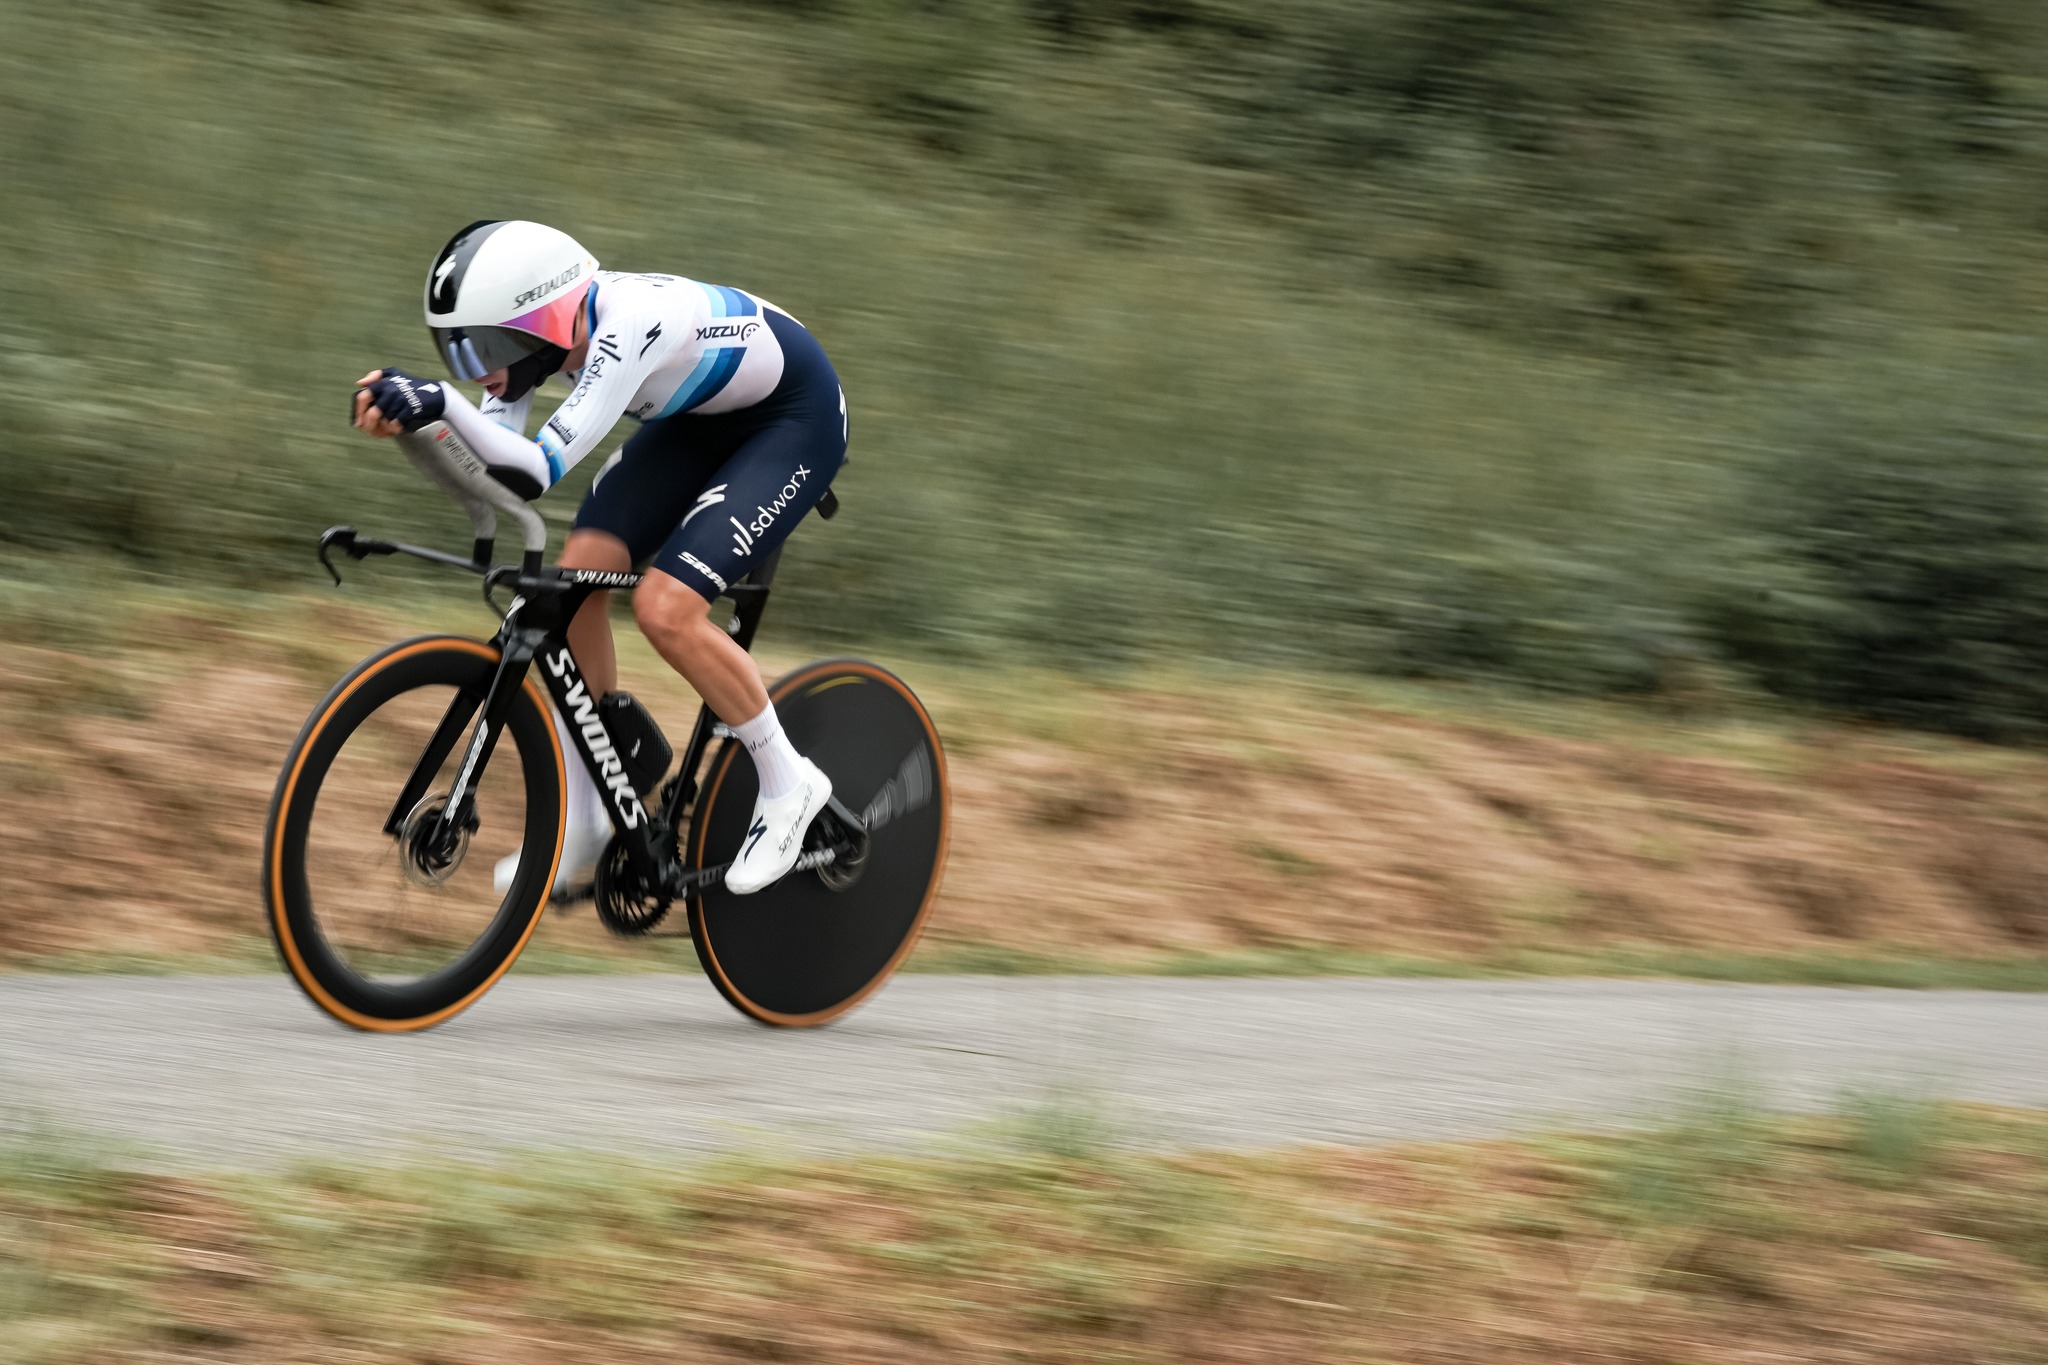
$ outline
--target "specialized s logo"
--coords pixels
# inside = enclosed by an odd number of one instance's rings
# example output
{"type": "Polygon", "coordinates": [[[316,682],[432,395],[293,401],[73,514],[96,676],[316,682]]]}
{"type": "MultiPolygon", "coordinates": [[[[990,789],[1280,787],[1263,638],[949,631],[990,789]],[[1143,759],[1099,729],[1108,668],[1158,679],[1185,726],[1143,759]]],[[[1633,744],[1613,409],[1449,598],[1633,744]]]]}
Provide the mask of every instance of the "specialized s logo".
{"type": "Polygon", "coordinates": [[[686,527],[695,516],[713,506],[724,502],[728,484],[720,484],[706,489],[700,494],[691,510],[682,521],[681,526],[686,527]]]}
{"type": "Polygon", "coordinates": [[[807,483],[812,471],[800,465],[770,505],[757,505],[757,515],[748,521],[728,516],[735,529],[733,540],[738,555],[749,555],[757,539],[775,524],[781,514],[796,500],[800,488],[807,483]]]}
{"type": "Polygon", "coordinates": [[[745,343],[762,325],[758,322],[748,322],[743,324],[714,324],[696,328],[695,333],[698,340],[731,339],[745,343]]]}
{"type": "Polygon", "coordinates": [[[452,311],[455,301],[453,292],[449,287],[450,278],[456,269],[458,257],[452,248],[442,259],[435,268],[432,281],[432,292],[435,302],[435,311],[442,313],[452,311]]]}
{"type": "Polygon", "coordinates": [[[644,343],[639,353],[639,358],[644,358],[647,351],[661,335],[662,330],[661,325],[658,321],[646,334],[644,343]]]}

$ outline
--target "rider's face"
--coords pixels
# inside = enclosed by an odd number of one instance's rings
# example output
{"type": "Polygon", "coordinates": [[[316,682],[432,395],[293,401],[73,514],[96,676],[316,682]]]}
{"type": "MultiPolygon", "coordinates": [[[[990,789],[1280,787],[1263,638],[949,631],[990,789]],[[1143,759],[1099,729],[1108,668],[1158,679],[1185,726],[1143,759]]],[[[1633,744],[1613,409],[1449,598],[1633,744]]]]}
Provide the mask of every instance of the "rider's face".
{"type": "MultiPolygon", "coordinates": [[[[588,348],[588,335],[587,316],[580,309],[576,314],[573,336],[574,346],[567,357],[566,368],[572,371],[580,369],[586,360],[588,348]]],[[[481,381],[482,386],[492,397],[502,397],[509,382],[509,370],[499,369],[486,374],[481,381]]]]}

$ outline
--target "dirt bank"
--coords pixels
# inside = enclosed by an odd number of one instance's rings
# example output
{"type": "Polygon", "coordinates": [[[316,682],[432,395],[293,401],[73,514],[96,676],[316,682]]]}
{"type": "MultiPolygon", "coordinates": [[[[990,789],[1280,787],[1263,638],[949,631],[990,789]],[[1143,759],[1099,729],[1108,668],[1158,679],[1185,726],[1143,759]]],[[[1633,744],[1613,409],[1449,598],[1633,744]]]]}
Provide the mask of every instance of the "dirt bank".
{"type": "MultiPolygon", "coordinates": [[[[911,667],[948,736],[957,802],[952,862],[932,941],[1117,960],[1298,944],[1443,957],[1649,944],[1756,952],[1896,951],[1972,957],[2037,952],[2048,946],[2048,759],[1915,736],[1777,722],[1687,721],[1621,708],[1502,708],[1489,698],[1292,684],[1102,686],[911,667]]],[[[312,702],[349,661],[395,632],[392,620],[323,606],[316,634],[301,611],[225,627],[215,612],[157,617],[141,645],[23,639],[0,665],[0,860],[12,892],[0,917],[0,957],[11,960],[96,950],[221,953],[257,933],[256,845],[276,764],[312,702]]],[[[625,668],[674,731],[686,725],[687,692],[630,648],[625,668]]],[[[550,927],[561,942],[603,947],[585,914],[550,927]]]]}

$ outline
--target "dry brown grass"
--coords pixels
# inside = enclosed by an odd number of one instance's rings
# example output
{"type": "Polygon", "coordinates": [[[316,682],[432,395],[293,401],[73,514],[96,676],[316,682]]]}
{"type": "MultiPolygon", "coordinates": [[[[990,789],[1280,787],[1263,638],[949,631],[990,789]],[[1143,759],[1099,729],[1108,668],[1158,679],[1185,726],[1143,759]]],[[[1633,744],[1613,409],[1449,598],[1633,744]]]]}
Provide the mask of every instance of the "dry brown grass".
{"type": "Polygon", "coordinates": [[[1793,1123],[1736,1107],[1699,1110],[1645,1137],[1166,1158],[1045,1144],[1029,1132],[939,1158],[724,1167],[686,1176],[582,1158],[495,1168],[329,1169],[235,1185],[130,1174],[47,1145],[0,1151],[0,1353],[26,1365],[142,1361],[277,1362],[1010,1361],[1694,1362],[1717,1365],[1786,1360],[1882,1365],[2035,1360],[2048,1334],[2048,1141],[2039,1116],[1923,1112],[1917,1160],[1874,1138],[1868,1109],[1793,1123]]]}
{"type": "MultiPolygon", "coordinates": [[[[1171,954],[1308,946],[1458,960],[1521,950],[1580,952],[1618,945],[1772,953],[1928,954],[1957,959],[2039,954],[2048,938],[2048,757],[1880,731],[1756,719],[1689,721],[1616,706],[1510,706],[1485,696],[1332,688],[1298,680],[1113,685],[911,668],[948,737],[957,813],[952,859],[930,942],[1140,965],[1171,954]]],[[[356,657],[401,631],[394,618],[322,604],[273,609],[232,626],[208,609],[150,615],[151,634],[135,645],[23,639],[0,666],[0,859],[12,888],[0,925],[0,960],[108,951],[159,954],[247,952],[259,925],[254,888],[260,828],[276,764],[313,700],[356,657]]],[[[689,693],[634,641],[626,650],[627,675],[675,731],[687,724],[689,693]]],[[[596,955],[614,952],[585,915],[549,918],[543,942],[596,955]]]]}

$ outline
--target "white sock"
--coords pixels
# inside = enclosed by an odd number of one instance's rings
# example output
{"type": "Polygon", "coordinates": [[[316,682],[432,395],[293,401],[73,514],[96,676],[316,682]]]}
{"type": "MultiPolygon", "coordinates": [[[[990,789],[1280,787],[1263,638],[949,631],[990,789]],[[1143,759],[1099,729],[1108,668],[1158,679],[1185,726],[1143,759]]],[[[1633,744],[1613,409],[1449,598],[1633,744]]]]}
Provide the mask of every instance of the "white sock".
{"type": "Polygon", "coordinates": [[[566,828],[572,831],[591,831],[610,828],[610,818],[603,794],[596,785],[580,755],[565,719],[551,707],[551,713],[562,749],[567,775],[567,814],[566,828]]]}
{"type": "Polygon", "coordinates": [[[757,717],[731,729],[742,741],[756,764],[761,795],[770,800],[778,799],[798,786],[803,776],[801,757],[789,741],[771,702],[757,717]]]}

